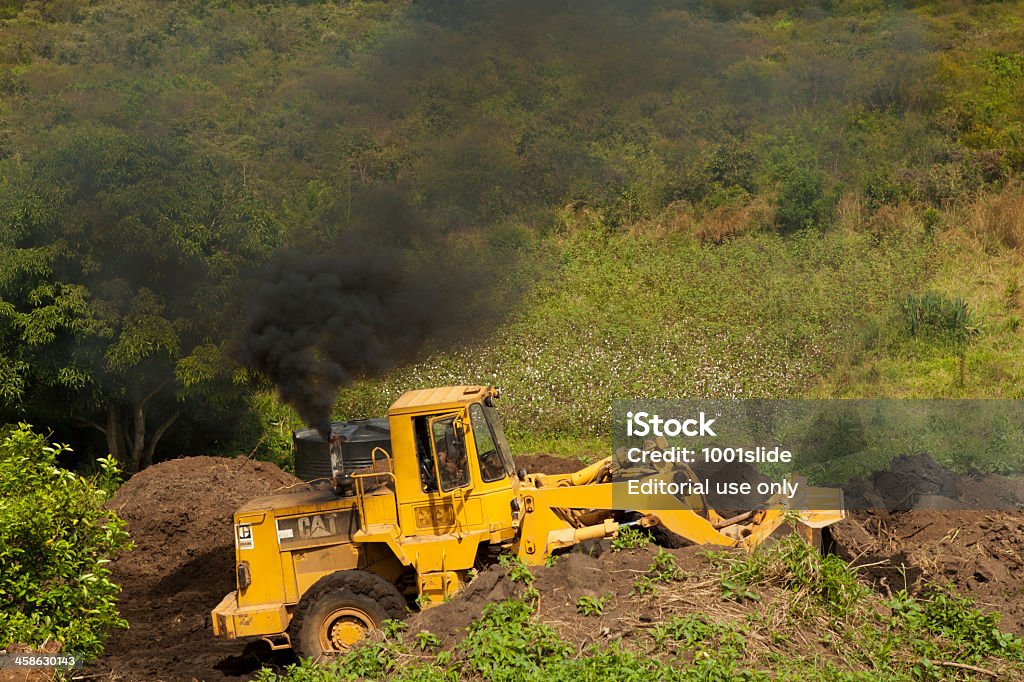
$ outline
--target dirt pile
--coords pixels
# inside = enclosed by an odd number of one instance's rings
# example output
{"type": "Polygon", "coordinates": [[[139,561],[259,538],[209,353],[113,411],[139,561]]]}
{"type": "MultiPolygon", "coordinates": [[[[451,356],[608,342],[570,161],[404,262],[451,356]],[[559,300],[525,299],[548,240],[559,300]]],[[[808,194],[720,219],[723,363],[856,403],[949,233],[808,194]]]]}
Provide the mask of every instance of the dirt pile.
{"type": "Polygon", "coordinates": [[[913,511],[891,513],[883,511],[855,512],[831,529],[838,554],[860,568],[862,574],[885,593],[906,589],[912,593],[922,590],[930,583],[953,584],[960,593],[974,598],[983,608],[1002,612],[1002,628],[1024,634],[1024,512],[986,512],[962,510],[939,511],[918,509],[913,511]]]}
{"type": "MultiPolygon", "coordinates": [[[[607,551],[607,543],[602,543],[589,553],[575,551],[559,556],[554,565],[530,568],[535,580],[532,585],[540,594],[537,610],[538,617],[556,628],[565,640],[582,645],[630,636],[634,631],[658,617],[657,612],[661,607],[649,604],[650,610],[637,611],[638,598],[633,593],[635,580],[647,573],[658,550],[654,545],[622,552],[607,551]],[[601,598],[605,605],[599,617],[581,615],[576,606],[581,597],[601,598]]],[[[488,604],[522,594],[524,586],[513,581],[504,567],[492,566],[478,575],[459,596],[451,601],[410,616],[409,632],[429,631],[441,638],[443,646],[450,647],[465,636],[466,629],[488,604]]],[[[668,549],[681,570],[697,578],[707,566],[707,560],[702,556],[703,548],[668,549]]],[[[722,609],[719,593],[707,593],[709,609],[722,609]]],[[[691,599],[701,600],[691,594],[691,599]]]]}
{"type": "Polygon", "coordinates": [[[240,644],[212,638],[209,611],[235,586],[232,517],[234,510],[250,499],[287,488],[297,491],[302,482],[271,464],[252,460],[209,457],[190,457],[159,463],[131,477],[108,504],[126,520],[135,548],[112,563],[113,579],[121,585],[120,609],[131,629],[115,632],[102,659],[94,666],[93,674],[108,672],[120,680],[169,680],[218,679],[248,671],[256,662],[239,660],[240,644]]]}
{"type": "Polygon", "coordinates": [[[1024,479],[1020,478],[977,473],[958,474],[932,459],[926,452],[912,455],[900,455],[893,460],[887,469],[876,472],[867,477],[858,477],[843,486],[848,508],[886,511],[975,509],[980,510],[1024,510],[1024,479]]]}
{"type": "Polygon", "coordinates": [[[859,568],[861,573],[884,593],[905,589],[914,594],[932,583],[943,585],[952,583],[960,593],[976,599],[982,607],[1003,613],[1002,627],[1024,633],[1024,479],[979,473],[957,474],[923,453],[896,457],[887,469],[849,482],[844,488],[850,516],[830,529],[837,553],[859,568]]]}
{"type": "Polygon", "coordinates": [[[543,454],[517,455],[515,459],[516,468],[525,468],[527,473],[560,474],[573,473],[587,466],[580,460],[574,458],[543,454]]]}

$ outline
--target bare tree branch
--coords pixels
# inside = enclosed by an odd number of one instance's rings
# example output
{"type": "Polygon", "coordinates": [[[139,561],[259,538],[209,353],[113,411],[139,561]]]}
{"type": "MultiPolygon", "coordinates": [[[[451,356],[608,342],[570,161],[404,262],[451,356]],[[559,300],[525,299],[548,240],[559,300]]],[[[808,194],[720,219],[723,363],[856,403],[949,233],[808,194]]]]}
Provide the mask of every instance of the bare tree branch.
{"type": "Polygon", "coordinates": [[[107,434],[107,428],[94,421],[88,419],[82,418],[77,418],[77,421],[84,425],[94,428],[103,434],[107,434]]]}
{"type": "Polygon", "coordinates": [[[146,449],[146,460],[147,464],[151,463],[157,445],[164,434],[173,424],[181,414],[180,410],[176,411],[156,429],[146,449]]]}
{"type": "Polygon", "coordinates": [[[161,391],[173,380],[169,378],[162,381],[159,385],[143,398],[139,404],[139,406],[144,410],[151,399],[157,395],[161,391]]]}

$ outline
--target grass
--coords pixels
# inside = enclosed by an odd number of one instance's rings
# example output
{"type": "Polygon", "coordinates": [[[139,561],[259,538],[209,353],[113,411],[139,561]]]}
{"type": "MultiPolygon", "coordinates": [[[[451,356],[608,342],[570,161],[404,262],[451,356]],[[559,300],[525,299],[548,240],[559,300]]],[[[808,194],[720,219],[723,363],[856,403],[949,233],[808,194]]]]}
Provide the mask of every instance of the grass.
{"type": "MultiPolygon", "coordinates": [[[[851,340],[850,347],[835,370],[824,375],[809,393],[812,397],[975,398],[1020,399],[1024,394],[1024,334],[1020,333],[1024,313],[1023,279],[1024,259],[1015,241],[1024,221],[1020,186],[1012,183],[1001,191],[967,199],[935,218],[942,227],[929,254],[928,276],[915,288],[918,295],[932,290],[950,299],[963,298],[974,313],[979,329],[966,350],[964,380],[961,385],[959,360],[946,343],[906,337],[882,346],[866,342],[865,335],[851,340]]],[[[885,327],[897,311],[893,309],[870,319],[863,329],[869,332],[885,327]]]]}
{"type": "Polygon", "coordinates": [[[556,255],[559,267],[537,283],[504,327],[477,346],[434,351],[416,363],[373,380],[360,381],[342,392],[335,411],[339,418],[381,414],[393,399],[409,388],[474,382],[498,384],[506,391],[500,406],[515,452],[606,453],[610,404],[615,398],[792,397],[806,393],[846,351],[846,342],[871,315],[884,313],[925,275],[932,246],[919,235],[897,234],[878,242],[871,235],[847,231],[802,234],[787,238],[765,233],[745,234],[716,247],[684,234],[612,234],[592,225],[549,237],[544,247],[556,255]]]}
{"type": "MultiPolygon", "coordinates": [[[[260,671],[261,682],[318,682],[330,680],[389,679],[408,681],[505,680],[653,680],[724,682],[767,680],[817,680],[902,682],[964,679],[964,665],[985,668],[1005,679],[1018,679],[1024,672],[1024,644],[1019,637],[999,630],[998,616],[980,611],[971,600],[937,585],[914,597],[903,592],[885,600],[860,581],[856,571],[836,557],[824,556],[795,537],[756,554],[712,554],[699,579],[658,582],[657,593],[616,597],[619,610],[653,615],[629,635],[599,644],[577,643],[539,614],[536,600],[509,599],[488,604],[463,635],[456,635],[443,644],[429,632],[412,635],[393,627],[386,637],[366,642],[339,660],[317,666],[305,661],[282,672],[260,671]],[[726,581],[738,579],[764,593],[764,599],[717,609],[694,610],[704,590],[718,590],[726,581]]],[[[580,598],[575,605],[580,618],[595,620],[604,617],[607,596],[580,598]]],[[[661,553],[650,572],[666,571],[668,553],[661,553]]]]}

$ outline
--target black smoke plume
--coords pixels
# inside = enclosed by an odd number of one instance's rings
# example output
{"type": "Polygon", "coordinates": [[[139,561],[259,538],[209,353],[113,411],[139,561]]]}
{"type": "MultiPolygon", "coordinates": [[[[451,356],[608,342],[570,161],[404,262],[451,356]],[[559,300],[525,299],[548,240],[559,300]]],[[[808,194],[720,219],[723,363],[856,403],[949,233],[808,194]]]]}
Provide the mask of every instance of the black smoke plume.
{"type": "Polygon", "coordinates": [[[438,263],[436,269],[408,265],[409,259],[379,249],[350,251],[344,254],[288,255],[269,270],[253,295],[242,343],[243,360],[263,373],[278,387],[281,398],[294,407],[305,421],[326,436],[330,428],[330,412],[339,389],[357,377],[381,372],[412,356],[428,339],[447,338],[453,330],[459,277],[438,263]]]}

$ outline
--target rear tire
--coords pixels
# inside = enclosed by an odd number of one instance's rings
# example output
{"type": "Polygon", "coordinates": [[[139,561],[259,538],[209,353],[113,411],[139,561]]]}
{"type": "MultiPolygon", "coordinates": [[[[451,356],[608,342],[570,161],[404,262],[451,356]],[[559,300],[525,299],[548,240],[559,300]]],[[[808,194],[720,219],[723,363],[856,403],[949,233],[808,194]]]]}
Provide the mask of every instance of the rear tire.
{"type": "Polygon", "coordinates": [[[386,619],[403,619],[406,614],[406,602],[396,587],[384,578],[370,572],[358,570],[345,570],[323,577],[309,588],[299,603],[292,619],[288,632],[297,655],[314,659],[344,653],[374,630],[380,629],[386,619]]]}

